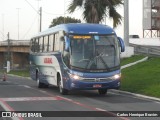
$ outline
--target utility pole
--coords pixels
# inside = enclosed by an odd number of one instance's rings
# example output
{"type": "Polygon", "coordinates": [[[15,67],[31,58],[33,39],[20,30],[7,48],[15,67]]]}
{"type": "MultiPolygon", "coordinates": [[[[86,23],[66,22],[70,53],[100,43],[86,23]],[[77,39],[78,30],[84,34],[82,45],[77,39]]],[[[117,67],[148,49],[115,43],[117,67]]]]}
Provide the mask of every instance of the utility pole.
{"type": "Polygon", "coordinates": [[[40,25],[39,32],[41,32],[42,26],[42,7],[40,7],[40,14],[39,12],[40,18],[40,25]]]}
{"type": "Polygon", "coordinates": [[[7,61],[10,61],[10,40],[9,36],[10,38],[9,33],[8,31],[7,38],[8,43],[7,50],[7,61]]]}
{"type": "Polygon", "coordinates": [[[38,17],[39,15],[38,19],[39,17],[38,22],[38,32],[41,32],[42,28],[42,7],[39,8],[40,5],[39,4],[41,0],[36,0],[38,3],[38,17]]]}
{"type": "Polygon", "coordinates": [[[2,26],[3,36],[3,42],[5,38],[4,37],[5,37],[4,34],[4,14],[2,14],[2,26]]]}
{"type": "Polygon", "coordinates": [[[8,41],[7,39],[8,43],[7,54],[7,74],[10,70],[10,64],[11,60],[10,47],[10,40],[9,31],[7,35],[8,41]]]}
{"type": "Polygon", "coordinates": [[[20,8],[17,8],[18,12],[18,41],[19,39],[19,12],[20,8]]]}
{"type": "Polygon", "coordinates": [[[64,1],[64,24],[65,22],[65,0],[64,1]]]}
{"type": "Polygon", "coordinates": [[[124,0],[124,37],[125,49],[125,53],[124,51],[121,55],[121,57],[132,57],[130,56],[134,55],[134,48],[129,46],[129,0],[124,0]]]}
{"type": "Polygon", "coordinates": [[[129,0],[124,0],[124,41],[126,46],[129,46],[129,0]]]}

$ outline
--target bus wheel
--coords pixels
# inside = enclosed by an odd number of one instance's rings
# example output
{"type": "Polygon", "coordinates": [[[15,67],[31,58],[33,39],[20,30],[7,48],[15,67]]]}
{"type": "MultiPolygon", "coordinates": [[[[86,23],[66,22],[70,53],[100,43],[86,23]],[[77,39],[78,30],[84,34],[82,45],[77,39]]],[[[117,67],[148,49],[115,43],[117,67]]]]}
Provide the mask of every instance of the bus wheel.
{"type": "Polygon", "coordinates": [[[58,77],[58,82],[59,92],[63,95],[67,95],[68,94],[68,90],[63,88],[62,85],[62,81],[60,76],[58,74],[57,79],[58,77]]]}
{"type": "Polygon", "coordinates": [[[107,89],[98,89],[99,94],[101,95],[105,95],[107,93],[107,89]]]}
{"type": "Polygon", "coordinates": [[[37,83],[38,88],[43,88],[44,87],[44,83],[41,83],[38,78],[37,83]]]}

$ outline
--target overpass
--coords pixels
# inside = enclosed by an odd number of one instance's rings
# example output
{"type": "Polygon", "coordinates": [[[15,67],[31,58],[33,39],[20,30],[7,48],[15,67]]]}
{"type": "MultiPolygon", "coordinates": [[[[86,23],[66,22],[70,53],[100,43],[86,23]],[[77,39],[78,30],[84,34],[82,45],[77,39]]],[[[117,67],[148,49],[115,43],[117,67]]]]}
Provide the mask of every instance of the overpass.
{"type": "Polygon", "coordinates": [[[0,67],[1,69],[5,67],[6,67],[7,60],[9,60],[11,64],[11,69],[16,69],[27,68],[29,64],[29,47],[30,43],[29,40],[7,40],[5,41],[1,41],[0,44],[0,67]]]}

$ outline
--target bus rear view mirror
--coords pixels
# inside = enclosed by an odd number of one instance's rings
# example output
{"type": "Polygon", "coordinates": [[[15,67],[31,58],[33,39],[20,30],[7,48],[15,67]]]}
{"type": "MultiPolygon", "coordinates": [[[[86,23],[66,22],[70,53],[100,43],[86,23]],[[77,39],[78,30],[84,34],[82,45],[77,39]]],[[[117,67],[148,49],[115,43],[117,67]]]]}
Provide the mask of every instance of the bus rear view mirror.
{"type": "Polygon", "coordinates": [[[121,52],[124,52],[125,51],[125,47],[124,42],[122,39],[123,38],[118,37],[119,44],[120,46],[121,52]]]}

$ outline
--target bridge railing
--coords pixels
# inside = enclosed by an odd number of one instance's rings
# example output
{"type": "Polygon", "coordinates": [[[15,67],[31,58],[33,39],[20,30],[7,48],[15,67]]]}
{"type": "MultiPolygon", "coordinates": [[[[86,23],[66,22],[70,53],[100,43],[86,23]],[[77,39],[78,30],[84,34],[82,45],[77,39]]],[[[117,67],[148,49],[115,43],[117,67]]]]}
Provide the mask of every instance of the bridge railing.
{"type": "MultiPolygon", "coordinates": [[[[29,46],[30,45],[30,41],[28,40],[10,40],[9,43],[9,45],[14,46],[29,46]]],[[[8,46],[8,41],[7,40],[5,41],[0,42],[0,46],[8,46]]]]}

